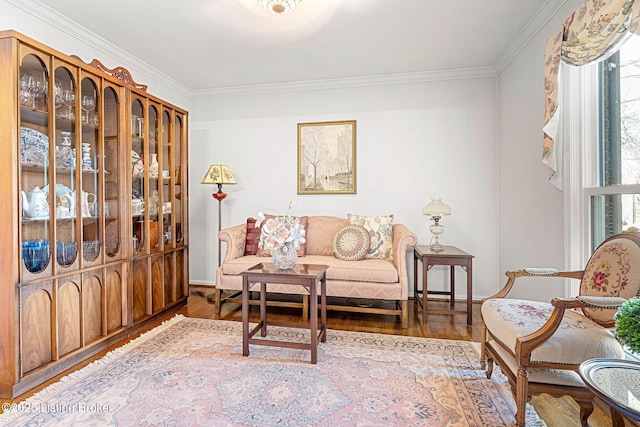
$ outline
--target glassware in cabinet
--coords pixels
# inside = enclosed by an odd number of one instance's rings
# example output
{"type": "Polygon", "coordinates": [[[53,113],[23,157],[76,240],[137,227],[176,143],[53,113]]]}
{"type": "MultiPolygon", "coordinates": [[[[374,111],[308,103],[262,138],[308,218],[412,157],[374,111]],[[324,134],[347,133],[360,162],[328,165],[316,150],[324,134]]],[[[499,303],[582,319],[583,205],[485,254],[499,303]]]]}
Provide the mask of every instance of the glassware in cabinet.
{"type": "Polygon", "coordinates": [[[80,106],[80,114],[76,116],[80,124],[82,138],[81,143],[81,158],[77,160],[81,171],[81,176],[80,190],[75,193],[78,217],[82,224],[82,249],[83,265],[90,265],[101,262],[100,256],[102,252],[103,232],[98,199],[102,192],[104,165],[102,171],[99,170],[101,161],[102,145],[99,136],[98,127],[94,122],[95,106],[102,102],[98,85],[99,80],[91,76],[82,77],[78,102],[75,104],[80,106]]]}
{"type": "Polygon", "coordinates": [[[148,189],[149,191],[147,200],[148,212],[148,225],[149,247],[151,252],[158,252],[161,248],[161,235],[160,237],[162,223],[160,215],[161,204],[162,202],[159,173],[159,146],[158,142],[159,124],[159,106],[151,103],[148,110],[148,164],[148,189]]]}
{"type": "Polygon", "coordinates": [[[21,222],[20,237],[21,241],[22,277],[24,279],[40,274],[50,274],[52,270],[50,259],[55,253],[50,242],[54,230],[51,223],[51,207],[53,198],[48,191],[52,173],[49,160],[50,148],[50,137],[47,90],[50,72],[46,65],[49,61],[48,57],[25,47],[20,55],[19,78],[18,82],[20,131],[19,129],[20,147],[19,151],[20,165],[19,192],[20,196],[21,222]]]}
{"type": "Polygon", "coordinates": [[[173,240],[177,246],[184,246],[184,234],[186,230],[183,229],[184,205],[187,202],[183,198],[182,190],[183,186],[183,177],[186,172],[182,166],[184,156],[182,151],[187,149],[184,144],[183,133],[185,131],[184,124],[184,117],[180,114],[176,114],[174,119],[173,134],[173,156],[174,160],[173,167],[173,183],[174,191],[172,212],[173,214],[173,240]]]}
{"type": "Polygon", "coordinates": [[[148,192],[145,180],[147,173],[145,158],[145,152],[149,152],[146,146],[144,135],[145,110],[142,99],[134,99],[131,104],[130,130],[131,146],[130,160],[131,164],[131,192],[132,248],[134,255],[146,253],[147,242],[145,238],[147,234],[145,219],[148,215],[146,203],[145,203],[148,192]]]}
{"type": "Polygon", "coordinates": [[[68,64],[56,61],[54,75],[51,83],[53,87],[52,93],[54,102],[50,111],[54,118],[53,146],[54,179],[51,193],[52,209],[55,216],[55,243],[57,269],[77,269],[80,250],[78,246],[77,205],[75,201],[75,193],[78,183],[76,156],[79,137],[76,129],[75,110],[75,101],[78,88],[76,77],[78,71],[68,64]]]}

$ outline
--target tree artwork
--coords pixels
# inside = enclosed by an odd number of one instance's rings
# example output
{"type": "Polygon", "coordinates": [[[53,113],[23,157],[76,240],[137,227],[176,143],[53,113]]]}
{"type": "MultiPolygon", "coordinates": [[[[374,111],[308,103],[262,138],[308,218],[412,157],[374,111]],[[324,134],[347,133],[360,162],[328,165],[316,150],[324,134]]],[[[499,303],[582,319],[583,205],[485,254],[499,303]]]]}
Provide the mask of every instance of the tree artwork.
{"type": "Polygon", "coordinates": [[[343,121],[339,122],[298,123],[298,194],[356,194],[355,157],[355,121],[343,121]]]}

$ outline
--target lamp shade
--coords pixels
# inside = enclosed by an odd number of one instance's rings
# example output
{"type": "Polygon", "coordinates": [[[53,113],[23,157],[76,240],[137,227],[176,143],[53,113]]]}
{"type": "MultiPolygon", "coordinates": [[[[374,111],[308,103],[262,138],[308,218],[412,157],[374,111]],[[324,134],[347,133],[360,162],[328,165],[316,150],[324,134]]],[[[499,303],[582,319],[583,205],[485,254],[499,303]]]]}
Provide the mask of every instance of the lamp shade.
{"type": "Polygon", "coordinates": [[[237,184],[237,183],[229,167],[226,165],[215,164],[210,166],[205,175],[201,183],[204,184],[223,184],[227,185],[232,184],[237,184]]]}
{"type": "Polygon", "coordinates": [[[451,215],[451,209],[448,205],[443,202],[441,197],[435,197],[423,208],[422,212],[424,215],[442,217],[442,216],[451,215]]]}

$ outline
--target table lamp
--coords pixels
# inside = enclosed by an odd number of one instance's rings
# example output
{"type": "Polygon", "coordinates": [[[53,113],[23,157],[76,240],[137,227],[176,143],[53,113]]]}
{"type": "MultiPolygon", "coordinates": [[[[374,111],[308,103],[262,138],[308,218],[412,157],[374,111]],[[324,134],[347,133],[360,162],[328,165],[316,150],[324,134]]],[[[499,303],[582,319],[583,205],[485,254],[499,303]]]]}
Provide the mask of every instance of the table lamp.
{"type": "MultiPolygon", "coordinates": [[[[213,164],[208,169],[201,183],[204,184],[218,184],[218,191],[211,196],[218,201],[218,233],[221,229],[221,207],[222,201],[227,197],[226,193],[222,192],[222,185],[225,184],[229,185],[237,183],[230,169],[227,165],[213,164]]],[[[218,266],[221,266],[221,242],[218,236],[218,266]]]]}
{"type": "Polygon", "coordinates": [[[438,253],[444,251],[444,246],[439,243],[439,235],[443,233],[445,227],[439,222],[443,216],[450,215],[451,213],[451,208],[442,201],[442,197],[435,195],[431,200],[423,209],[422,213],[433,218],[434,224],[430,226],[430,230],[434,237],[430,247],[431,251],[438,253]]]}

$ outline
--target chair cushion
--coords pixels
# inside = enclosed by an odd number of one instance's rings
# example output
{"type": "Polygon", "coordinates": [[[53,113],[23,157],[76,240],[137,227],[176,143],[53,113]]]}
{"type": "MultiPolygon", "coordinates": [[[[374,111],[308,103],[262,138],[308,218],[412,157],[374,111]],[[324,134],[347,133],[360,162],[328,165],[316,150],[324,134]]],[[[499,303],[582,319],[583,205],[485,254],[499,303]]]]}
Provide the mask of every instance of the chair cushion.
{"type": "MultiPolygon", "coordinates": [[[[588,261],[580,287],[580,295],[592,296],[621,297],[627,299],[637,295],[640,287],[640,263],[636,262],[640,259],[640,247],[631,239],[620,237],[605,242],[597,249],[588,261]]],[[[588,317],[605,326],[612,326],[616,309],[590,309],[582,309],[588,317]]]]}
{"type": "MultiPolygon", "coordinates": [[[[624,352],[620,344],[610,332],[578,311],[566,310],[560,327],[552,337],[532,352],[531,362],[548,362],[572,364],[579,364],[590,358],[624,358],[624,352]]],[[[527,300],[507,299],[492,299],[482,303],[481,312],[485,325],[494,338],[515,353],[516,339],[530,334],[541,328],[549,318],[554,309],[552,305],[548,303],[527,300]]]]}

